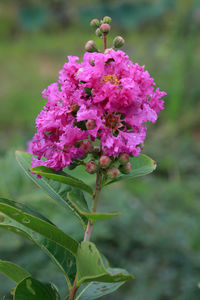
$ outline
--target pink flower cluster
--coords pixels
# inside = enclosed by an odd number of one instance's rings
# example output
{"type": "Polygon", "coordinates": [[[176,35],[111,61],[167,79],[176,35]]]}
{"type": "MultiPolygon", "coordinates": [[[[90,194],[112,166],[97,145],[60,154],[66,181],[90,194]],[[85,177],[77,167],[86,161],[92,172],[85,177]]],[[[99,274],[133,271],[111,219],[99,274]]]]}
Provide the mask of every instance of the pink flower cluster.
{"type": "Polygon", "coordinates": [[[86,52],[82,62],[78,63],[79,58],[74,56],[68,56],[69,63],[65,63],[59,74],[59,78],[58,83],[51,84],[48,88],[43,91],[43,97],[48,100],[45,106],[36,119],[36,125],[37,131],[31,143],[30,151],[38,157],[33,159],[32,166],[45,165],[55,169],[59,170],[72,163],[74,159],[81,158],[90,150],[87,146],[98,140],[100,144],[102,155],[115,156],[121,153],[126,153],[134,156],[138,156],[141,150],[140,146],[144,141],[147,129],[146,124],[147,121],[156,122],[159,111],[163,109],[163,100],[160,99],[167,93],[154,89],[154,81],[144,67],[132,63],[124,52],[107,49],[105,53],[90,53],[86,52]],[[86,141],[90,142],[88,145],[86,141]]]}

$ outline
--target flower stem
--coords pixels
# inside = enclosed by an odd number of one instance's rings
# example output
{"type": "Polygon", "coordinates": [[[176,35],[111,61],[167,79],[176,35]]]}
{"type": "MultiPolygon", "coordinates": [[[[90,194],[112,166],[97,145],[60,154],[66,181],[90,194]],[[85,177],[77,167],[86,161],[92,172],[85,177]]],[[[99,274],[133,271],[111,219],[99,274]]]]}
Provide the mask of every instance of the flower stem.
{"type": "MultiPolygon", "coordinates": [[[[95,191],[93,196],[92,207],[92,212],[96,212],[97,207],[99,198],[100,196],[102,185],[102,174],[101,172],[97,172],[96,180],[95,191]]],[[[90,241],[94,225],[94,223],[89,220],[88,223],[86,230],[85,229],[84,240],[82,241],[90,241]]],[[[68,300],[74,300],[78,287],[76,286],[77,282],[77,272],[75,278],[75,279],[72,287],[70,291],[70,294],[68,300]]]]}
{"type": "Polygon", "coordinates": [[[107,48],[107,39],[105,35],[103,35],[104,45],[104,50],[108,49],[107,48]]]}

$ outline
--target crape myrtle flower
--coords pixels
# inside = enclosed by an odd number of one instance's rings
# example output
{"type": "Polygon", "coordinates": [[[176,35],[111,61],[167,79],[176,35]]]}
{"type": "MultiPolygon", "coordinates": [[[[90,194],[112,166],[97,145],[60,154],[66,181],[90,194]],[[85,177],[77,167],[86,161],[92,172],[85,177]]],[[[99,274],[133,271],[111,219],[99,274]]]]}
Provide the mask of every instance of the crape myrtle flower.
{"type": "Polygon", "coordinates": [[[120,50],[106,49],[105,53],[95,52],[86,52],[81,63],[77,56],[70,56],[60,72],[58,82],[51,84],[48,88],[43,91],[43,97],[47,99],[47,103],[36,119],[36,127],[37,131],[28,150],[38,157],[33,159],[32,166],[44,165],[59,170],[73,163],[77,159],[82,159],[87,153],[93,151],[80,145],[88,145],[83,141],[89,141],[91,145],[99,140],[99,156],[115,157],[123,153],[134,156],[138,156],[141,150],[141,146],[144,142],[147,128],[146,123],[149,121],[154,123],[158,118],[158,114],[163,108],[163,102],[162,98],[166,93],[155,88],[155,83],[153,78],[151,78],[149,72],[145,70],[145,67],[132,62],[126,54],[120,50]]]}

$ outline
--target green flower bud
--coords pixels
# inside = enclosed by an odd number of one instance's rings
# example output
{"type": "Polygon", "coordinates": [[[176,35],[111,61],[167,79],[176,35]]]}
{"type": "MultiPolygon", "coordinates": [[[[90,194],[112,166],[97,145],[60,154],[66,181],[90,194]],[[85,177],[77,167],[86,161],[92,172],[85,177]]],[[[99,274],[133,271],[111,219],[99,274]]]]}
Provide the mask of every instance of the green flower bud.
{"type": "Polygon", "coordinates": [[[90,22],[90,26],[94,28],[98,28],[100,25],[100,23],[98,19],[94,19],[90,22]]]}
{"type": "Polygon", "coordinates": [[[112,166],[109,170],[108,168],[107,174],[109,177],[113,179],[118,177],[120,173],[118,168],[117,168],[113,166],[113,168],[112,166]]]}
{"type": "Polygon", "coordinates": [[[104,156],[101,156],[99,160],[99,165],[100,163],[101,168],[106,168],[110,165],[111,161],[111,160],[108,156],[102,155],[104,156]]]}
{"type": "Polygon", "coordinates": [[[114,38],[113,43],[113,44],[115,48],[120,48],[125,44],[125,40],[120,36],[118,36],[114,38]]]}
{"type": "Polygon", "coordinates": [[[119,168],[120,172],[124,174],[128,174],[131,173],[132,170],[132,166],[130,162],[127,162],[129,163],[120,166],[119,168]]]}
{"type": "Polygon", "coordinates": [[[111,24],[112,19],[110,18],[112,17],[106,16],[103,18],[103,23],[111,24]]]}
{"type": "Polygon", "coordinates": [[[129,161],[129,154],[125,153],[123,153],[119,155],[119,162],[123,165],[127,164],[129,161]]]}
{"type": "Polygon", "coordinates": [[[96,32],[95,32],[97,36],[101,38],[102,37],[102,33],[100,29],[101,28],[97,28],[96,32]]]}
{"type": "Polygon", "coordinates": [[[97,52],[98,50],[96,44],[93,40],[89,40],[85,45],[85,50],[88,52],[97,52]]]}
{"type": "Polygon", "coordinates": [[[92,174],[96,173],[98,168],[97,169],[97,165],[95,161],[92,160],[90,161],[86,164],[86,171],[91,174],[92,174]]]}

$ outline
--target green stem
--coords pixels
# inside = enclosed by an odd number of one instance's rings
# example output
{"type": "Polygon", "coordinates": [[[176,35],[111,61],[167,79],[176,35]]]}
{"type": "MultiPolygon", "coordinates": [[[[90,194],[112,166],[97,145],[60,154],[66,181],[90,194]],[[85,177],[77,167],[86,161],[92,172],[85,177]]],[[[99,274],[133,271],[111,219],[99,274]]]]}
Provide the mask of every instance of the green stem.
{"type": "MultiPolygon", "coordinates": [[[[99,198],[100,196],[102,185],[102,174],[99,170],[97,173],[96,181],[95,190],[93,197],[92,204],[92,212],[96,212],[97,207],[99,198]]],[[[90,241],[94,225],[94,223],[89,220],[88,223],[87,227],[85,231],[84,237],[84,241],[90,241]]],[[[70,294],[68,300],[74,300],[78,287],[76,286],[77,282],[77,272],[75,278],[75,279],[72,287],[70,291],[70,294]]]]}

